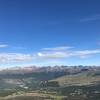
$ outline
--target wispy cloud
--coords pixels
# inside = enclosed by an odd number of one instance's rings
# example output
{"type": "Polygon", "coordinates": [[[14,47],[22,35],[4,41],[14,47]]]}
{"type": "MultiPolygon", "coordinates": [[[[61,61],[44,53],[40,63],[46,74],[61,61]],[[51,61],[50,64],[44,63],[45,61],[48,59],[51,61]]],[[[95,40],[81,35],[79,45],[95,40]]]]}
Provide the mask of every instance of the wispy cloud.
{"type": "Polygon", "coordinates": [[[4,64],[9,63],[24,62],[31,62],[29,61],[34,62],[45,61],[43,62],[47,61],[45,62],[50,61],[54,61],[61,60],[72,57],[77,57],[81,59],[81,58],[85,58],[90,57],[97,54],[100,54],[100,49],[86,50],[80,50],[82,51],[78,50],[69,49],[66,47],[57,47],[55,48],[41,49],[40,52],[32,53],[33,54],[18,53],[0,53],[0,61],[1,65],[2,63],[4,64]]]}
{"type": "Polygon", "coordinates": [[[60,46],[60,47],[48,48],[43,48],[42,50],[55,51],[65,50],[73,48],[74,47],[68,46],[60,46]]]}
{"type": "Polygon", "coordinates": [[[41,52],[37,53],[37,56],[42,59],[58,59],[65,58],[69,55],[66,54],[66,52],[61,51],[63,52],[41,52]]]}
{"type": "Polygon", "coordinates": [[[0,44],[0,48],[4,48],[9,46],[6,44],[0,44]]]}
{"type": "Polygon", "coordinates": [[[95,54],[100,54],[100,50],[98,49],[94,49],[96,50],[88,50],[76,51],[72,52],[72,56],[77,56],[78,57],[85,58],[89,56],[91,56],[95,54]]]}
{"type": "Polygon", "coordinates": [[[33,56],[32,58],[32,55],[28,54],[16,53],[0,53],[0,63],[6,63],[19,62],[28,61],[32,60],[33,56]]]}
{"type": "Polygon", "coordinates": [[[51,48],[47,49],[47,50],[46,52],[44,48],[44,51],[42,51],[38,53],[37,52],[37,57],[42,59],[46,59],[44,60],[49,59],[60,59],[73,57],[86,58],[96,54],[100,54],[100,50],[99,49],[89,50],[82,50],[80,51],[76,50],[72,50],[65,48],[60,48],[59,50],[59,46],[57,49],[57,47],[55,48],[51,48]]]}
{"type": "Polygon", "coordinates": [[[100,14],[97,15],[93,16],[92,16],[85,18],[80,19],[80,22],[84,22],[93,21],[100,20],[100,14]]]}

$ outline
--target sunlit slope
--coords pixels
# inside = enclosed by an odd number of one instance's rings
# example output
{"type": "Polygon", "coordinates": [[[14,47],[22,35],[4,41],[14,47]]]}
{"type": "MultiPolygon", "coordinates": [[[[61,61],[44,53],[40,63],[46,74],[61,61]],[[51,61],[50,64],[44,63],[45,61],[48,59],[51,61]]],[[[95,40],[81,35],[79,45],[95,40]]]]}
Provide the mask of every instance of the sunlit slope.
{"type": "Polygon", "coordinates": [[[90,72],[86,71],[88,72],[82,72],[77,74],[71,75],[66,75],[55,79],[54,81],[58,81],[61,86],[65,86],[74,85],[89,85],[96,84],[100,83],[100,72],[90,72]]]}

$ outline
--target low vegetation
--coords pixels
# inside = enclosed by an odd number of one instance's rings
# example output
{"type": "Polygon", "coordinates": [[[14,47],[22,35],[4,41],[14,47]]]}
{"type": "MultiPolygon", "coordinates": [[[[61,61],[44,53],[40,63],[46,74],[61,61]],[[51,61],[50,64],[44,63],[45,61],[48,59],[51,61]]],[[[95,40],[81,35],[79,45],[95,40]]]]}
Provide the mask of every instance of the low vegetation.
{"type": "Polygon", "coordinates": [[[82,70],[81,72],[75,71],[77,72],[72,71],[75,73],[68,73],[70,74],[64,72],[64,73],[60,71],[54,72],[39,72],[35,73],[17,74],[13,75],[11,74],[7,75],[9,74],[0,75],[3,77],[0,80],[0,100],[100,100],[100,71],[94,71],[82,70]]]}

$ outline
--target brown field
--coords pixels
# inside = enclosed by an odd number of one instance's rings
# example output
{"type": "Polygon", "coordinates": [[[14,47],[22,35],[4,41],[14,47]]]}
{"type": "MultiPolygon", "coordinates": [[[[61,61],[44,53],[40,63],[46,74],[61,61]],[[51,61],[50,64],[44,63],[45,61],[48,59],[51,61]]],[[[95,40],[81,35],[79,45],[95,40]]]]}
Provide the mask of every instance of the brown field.
{"type": "MultiPolygon", "coordinates": [[[[75,75],[66,75],[55,79],[55,80],[53,80],[53,81],[58,81],[60,85],[60,86],[79,85],[82,86],[82,85],[92,85],[92,84],[95,84],[100,82],[100,75],[96,76],[93,75],[93,73],[87,73],[87,72],[79,73],[79,74],[75,74],[75,75]]],[[[52,80],[51,81],[52,81],[52,80]]]]}

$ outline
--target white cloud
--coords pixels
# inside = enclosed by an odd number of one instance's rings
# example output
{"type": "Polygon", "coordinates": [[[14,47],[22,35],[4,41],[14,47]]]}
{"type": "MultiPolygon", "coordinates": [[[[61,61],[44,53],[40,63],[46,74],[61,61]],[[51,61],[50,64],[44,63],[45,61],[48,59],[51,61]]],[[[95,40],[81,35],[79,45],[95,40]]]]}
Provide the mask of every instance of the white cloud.
{"type": "Polygon", "coordinates": [[[26,54],[16,53],[0,53],[0,63],[5,63],[18,62],[28,61],[32,60],[32,56],[30,54],[26,54]]]}
{"type": "Polygon", "coordinates": [[[74,51],[70,50],[62,51],[64,50],[57,51],[53,50],[55,51],[50,50],[52,51],[44,51],[37,53],[37,58],[43,59],[47,60],[45,59],[58,59],[67,58],[74,57],[85,58],[96,54],[100,54],[100,50],[96,50],[98,49],[94,50],[88,50],[74,51]]]}
{"type": "Polygon", "coordinates": [[[73,48],[74,47],[66,46],[60,46],[60,47],[48,48],[43,48],[42,50],[55,51],[65,50],[73,48]]]}
{"type": "Polygon", "coordinates": [[[83,58],[94,55],[95,54],[100,54],[100,50],[96,50],[98,49],[94,50],[87,50],[77,51],[73,52],[73,56],[77,56],[83,58]]]}
{"type": "Polygon", "coordinates": [[[66,48],[68,47],[61,47],[63,48],[59,47],[55,47],[57,48],[51,48],[50,50],[50,48],[47,50],[43,49],[39,51],[41,52],[37,52],[32,54],[18,53],[0,53],[0,61],[1,65],[3,62],[3,64],[17,62],[31,62],[29,61],[34,62],[38,62],[43,60],[44,61],[48,61],[53,60],[51,61],[56,60],[62,60],[67,58],[74,57],[84,58],[89,57],[93,55],[100,54],[100,49],[88,50],[80,50],[82,51],[75,50],[71,50],[66,48]]]}
{"type": "Polygon", "coordinates": [[[39,58],[48,59],[53,59],[66,58],[67,56],[66,52],[40,52],[37,54],[39,58]]]}
{"type": "Polygon", "coordinates": [[[9,46],[6,44],[0,44],[0,48],[4,48],[9,46]]]}

